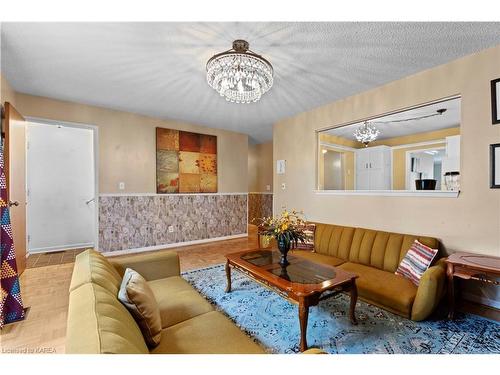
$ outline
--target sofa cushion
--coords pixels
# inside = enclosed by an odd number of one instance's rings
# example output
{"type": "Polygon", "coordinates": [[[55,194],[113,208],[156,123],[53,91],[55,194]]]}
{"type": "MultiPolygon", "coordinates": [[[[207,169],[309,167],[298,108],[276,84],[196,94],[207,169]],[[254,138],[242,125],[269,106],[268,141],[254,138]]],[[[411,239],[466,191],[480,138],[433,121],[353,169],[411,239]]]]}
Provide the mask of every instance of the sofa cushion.
{"type": "Polygon", "coordinates": [[[411,280],[414,284],[418,286],[421,278],[424,273],[429,267],[436,255],[437,255],[438,249],[433,249],[422,244],[417,240],[415,240],[412,246],[404,257],[395,273],[411,280]]]}
{"type": "Polygon", "coordinates": [[[412,306],[417,292],[417,287],[409,280],[401,276],[365,265],[348,262],[339,266],[339,268],[355,273],[359,276],[356,280],[356,284],[358,289],[358,295],[369,302],[409,318],[411,315],[412,306]]]}
{"type": "Polygon", "coordinates": [[[185,354],[254,354],[265,353],[262,348],[243,333],[238,327],[222,314],[216,311],[212,311],[195,317],[165,329],[164,330],[160,344],[150,352],[153,354],[164,354],[168,353],[185,354]]]}
{"type": "Polygon", "coordinates": [[[335,257],[317,253],[308,251],[300,250],[292,250],[290,254],[315,262],[323,264],[327,264],[333,266],[337,266],[345,262],[345,260],[335,257]]]}
{"type": "Polygon", "coordinates": [[[155,347],[160,343],[162,325],[159,308],[153,292],[144,278],[134,270],[127,268],[122,281],[118,295],[119,302],[122,302],[135,319],[141,330],[146,343],[150,347],[155,347]]]}
{"type": "Polygon", "coordinates": [[[348,260],[352,239],[354,234],[355,228],[335,225],[316,223],[315,240],[314,250],[318,253],[333,256],[342,259],[348,260]]]}
{"type": "Polygon", "coordinates": [[[194,290],[192,286],[179,276],[175,276],[167,278],[148,282],[155,297],[159,307],[162,325],[163,329],[191,318],[214,310],[211,304],[204,299],[199,293],[194,290]]]}
{"type": "Polygon", "coordinates": [[[75,264],[70,286],[70,292],[87,283],[94,283],[106,289],[116,296],[120,286],[122,278],[115,268],[111,264],[102,254],[94,250],[90,249],[81,253],[76,257],[75,264]]]}
{"type": "Polygon", "coordinates": [[[425,245],[434,248],[438,248],[438,243],[436,239],[428,237],[403,234],[380,231],[362,228],[356,228],[353,236],[348,259],[351,262],[358,263],[390,272],[395,272],[398,266],[416,239],[425,245]]]}
{"type": "Polygon", "coordinates": [[[102,353],[119,354],[145,354],[149,352],[141,332],[136,322],[124,306],[120,303],[115,294],[110,293],[107,289],[93,283],[87,283],[70,292],[66,341],[66,354],[98,354],[102,353]]]}
{"type": "Polygon", "coordinates": [[[312,251],[314,250],[315,236],[316,225],[314,224],[309,223],[302,226],[302,229],[304,233],[305,238],[304,242],[298,241],[297,246],[296,244],[295,249],[302,250],[307,250],[312,251]]]}

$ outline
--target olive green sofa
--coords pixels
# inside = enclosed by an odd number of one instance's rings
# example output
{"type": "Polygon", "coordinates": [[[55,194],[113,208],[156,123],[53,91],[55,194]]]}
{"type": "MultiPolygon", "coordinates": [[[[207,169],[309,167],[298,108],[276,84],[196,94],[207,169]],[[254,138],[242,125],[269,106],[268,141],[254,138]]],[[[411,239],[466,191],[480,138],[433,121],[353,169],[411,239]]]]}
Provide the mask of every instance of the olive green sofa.
{"type": "Polygon", "coordinates": [[[264,353],[264,349],[243,333],[238,327],[222,314],[218,312],[181,277],[178,257],[175,252],[157,252],[141,255],[130,256],[108,259],[95,250],[87,250],[77,256],[71,282],[70,289],[66,345],[66,353],[81,353],[98,354],[103,353],[136,354],[189,354],[214,353],[227,354],[232,353],[253,354],[264,353]],[[117,297],[123,274],[127,267],[134,269],[147,279],[159,305],[162,322],[162,337],[159,346],[150,351],[146,345],[140,330],[132,316],[120,302],[117,297]]]}
{"type": "Polygon", "coordinates": [[[439,243],[437,239],[429,237],[380,231],[368,229],[316,223],[314,246],[314,251],[294,250],[293,254],[321,263],[327,264],[356,273],[359,277],[356,282],[360,299],[412,320],[419,321],[426,319],[435,310],[444,293],[446,269],[444,259],[436,259],[423,275],[418,287],[409,280],[394,273],[414,241],[417,240],[423,244],[432,248],[439,249],[439,243]]]}

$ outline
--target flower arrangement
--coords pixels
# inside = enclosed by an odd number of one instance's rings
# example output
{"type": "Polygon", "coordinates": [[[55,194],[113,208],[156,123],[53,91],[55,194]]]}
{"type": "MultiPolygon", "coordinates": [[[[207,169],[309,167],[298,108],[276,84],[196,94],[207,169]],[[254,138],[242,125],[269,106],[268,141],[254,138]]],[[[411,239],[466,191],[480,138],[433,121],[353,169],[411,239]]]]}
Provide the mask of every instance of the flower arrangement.
{"type": "Polygon", "coordinates": [[[278,217],[266,217],[254,220],[257,222],[259,233],[261,235],[274,237],[278,243],[278,248],[282,254],[281,265],[287,265],[286,255],[292,245],[297,245],[299,241],[303,243],[305,242],[306,238],[304,231],[306,225],[306,221],[304,218],[303,212],[298,212],[294,210],[290,212],[285,210],[278,217]]]}

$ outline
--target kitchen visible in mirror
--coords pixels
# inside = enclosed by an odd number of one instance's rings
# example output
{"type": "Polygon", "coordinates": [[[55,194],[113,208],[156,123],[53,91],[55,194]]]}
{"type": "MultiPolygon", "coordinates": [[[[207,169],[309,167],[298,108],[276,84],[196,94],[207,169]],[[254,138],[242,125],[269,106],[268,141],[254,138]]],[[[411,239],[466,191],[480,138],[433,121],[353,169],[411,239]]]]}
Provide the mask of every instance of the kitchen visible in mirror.
{"type": "Polygon", "coordinates": [[[319,192],[370,194],[376,194],[431,195],[457,196],[460,188],[460,112],[461,100],[459,96],[433,102],[408,109],[324,130],[318,131],[318,161],[317,186],[319,192]]]}

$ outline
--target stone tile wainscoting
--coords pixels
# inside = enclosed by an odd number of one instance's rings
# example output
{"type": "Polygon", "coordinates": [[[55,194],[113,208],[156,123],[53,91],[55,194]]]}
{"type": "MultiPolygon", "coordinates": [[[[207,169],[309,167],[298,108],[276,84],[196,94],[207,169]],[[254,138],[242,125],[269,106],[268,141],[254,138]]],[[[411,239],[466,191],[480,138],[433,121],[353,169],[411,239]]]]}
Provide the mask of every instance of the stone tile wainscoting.
{"type": "Polygon", "coordinates": [[[259,218],[271,216],[273,213],[273,194],[264,192],[253,192],[248,194],[248,223],[252,225],[252,220],[255,218],[259,218]]]}
{"type": "Polygon", "coordinates": [[[216,238],[247,235],[247,193],[237,193],[225,194],[221,192],[212,194],[168,194],[114,195],[102,194],[99,199],[99,250],[104,253],[121,252],[129,250],[142,250],[160,248],[182,243],[200,242],[216,238]],[[168,229],[171,225],[174,229],[171,233],[168,229]]]}

